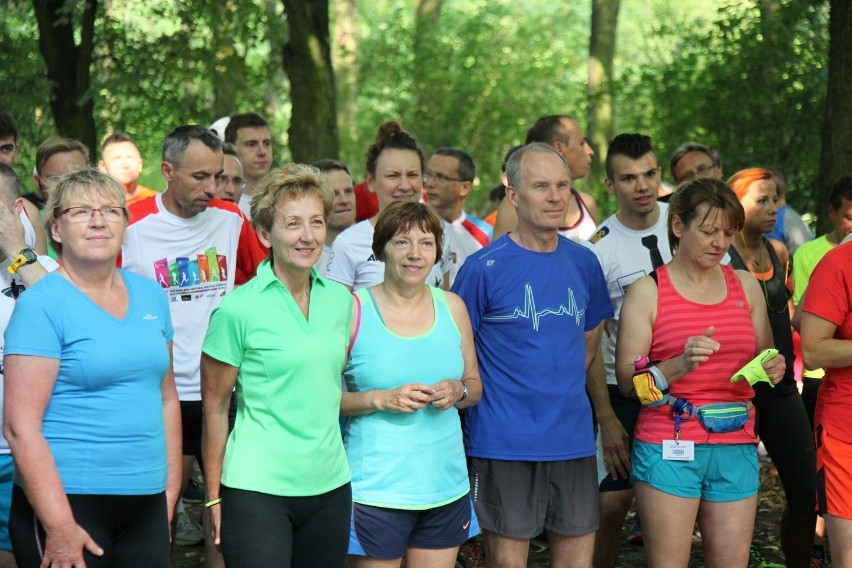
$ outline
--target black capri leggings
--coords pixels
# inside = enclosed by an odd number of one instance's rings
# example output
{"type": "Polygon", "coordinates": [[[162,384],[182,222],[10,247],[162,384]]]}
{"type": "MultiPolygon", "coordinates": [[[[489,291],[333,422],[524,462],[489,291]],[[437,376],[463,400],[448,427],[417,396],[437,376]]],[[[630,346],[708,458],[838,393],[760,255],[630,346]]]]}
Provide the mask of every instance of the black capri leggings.
{"type": "MultiPolygon", "coordinates": [[[[816,455],[814,443],[813,432],[802,397],[795,390],[789,393],[774,396],[762,393],[754,399],[758,420],[758,433],[779,474],[791,513],[803,515],[814,513],[816,500],[816,455]]],[[[755,385],[759,389],[768,385],[755,385]]]]}
{"type": "Polygon", "coordinates": [[[222,550],[227,568],[253,568],[271,566],[279,568],[344,568],[349,542],[351,507],[351,487],[348,483],[339,488],[324,494],[304,497],[288,497],[230,488],[222,486],[220,492],[222,498],[221,527],[222,550]]]}
{"type": "MultiPolygon", "coordinates": [[[[159,494],[134,496],[118,495],[68,495],[69,502],[76,521],[105,552],[99,558],[84,550],[84,560],[88,568],[168,568],[170,553],[169,531],[165,491],[159,494]]],[[[41,565],[46,536],[44,529],[20,486],[14,485],[9,525],[14,554],[19,568],[37,568],[41,565]]]]}

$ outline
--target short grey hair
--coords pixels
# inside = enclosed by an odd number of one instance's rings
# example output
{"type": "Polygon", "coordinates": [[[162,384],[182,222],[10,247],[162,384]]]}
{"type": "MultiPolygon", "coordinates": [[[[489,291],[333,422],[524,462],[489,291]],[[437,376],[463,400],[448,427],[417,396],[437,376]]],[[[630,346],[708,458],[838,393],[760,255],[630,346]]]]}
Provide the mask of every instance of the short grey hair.
{"type": "Polygon", "coordinates": [[[510,156],[506,163],[506,171],[508,184],[517,190],[521,186],[522,164],[524,157],[529,153],[548,153],[554,155],[562,162],[566,169],[570,173],[568,164],[564,157],[549,144],[538,142],[534,142],[521,147],[510,156]]]}
{"type": "Polygon", "coordinates": [[[186,125],[178,127],[168,134],[164,140],[162,152],[162,160],[178,165],[182,156],[189,146],[191,142],[197,140],[213,151],[223,151],[223,143],[215,132],[207,128],[196,125],[186,125]]]}

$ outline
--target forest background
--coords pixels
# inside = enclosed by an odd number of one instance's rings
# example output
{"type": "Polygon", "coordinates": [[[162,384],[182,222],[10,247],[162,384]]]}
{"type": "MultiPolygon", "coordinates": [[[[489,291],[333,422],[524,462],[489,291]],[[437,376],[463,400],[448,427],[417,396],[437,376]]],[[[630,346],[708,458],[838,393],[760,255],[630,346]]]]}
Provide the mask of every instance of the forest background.
{"type": "Polygon", "coordinates": [[[160,151],[163,136],[181,123],[212,124],[217,118],[237,112],[255,111],[270,119],[277,164],[336,156],[349,164],[357,180],[363,179],[365,151],[381,122],[396,118],[417,137],[427,155],[441,146],[457,146],[472,154],[478,166],[478,179],[467,209],[483,215],[494,209],[486,194],[499,180],[500,164],[506,149],[523,142],[526,130],[539,115],[568,113],[578,118],[596,150],[594,169],[577,187],[595,194],[604,214],[614,212],[615,201],[605,194],[602,163],[608,140],[618,132],[641,132],[652,136],[666,180],[671,181],[667,160],[677,145],[693,139],[720,149],[726,176],[746,166],[779,166],[789,175],[791,204],[824,223],[823,206],[830,183],[852,169],[852,7],[848,0],[185,0],[4,0],[0,18],[0,106],[15,114],[20,128],[18,172],[28,185],[37,147],[49,135],[58,133],[85,141],[96,161],[101,137],[118,129],[132,136],[146,159],[141,184],[161,190],[160,151]]]}

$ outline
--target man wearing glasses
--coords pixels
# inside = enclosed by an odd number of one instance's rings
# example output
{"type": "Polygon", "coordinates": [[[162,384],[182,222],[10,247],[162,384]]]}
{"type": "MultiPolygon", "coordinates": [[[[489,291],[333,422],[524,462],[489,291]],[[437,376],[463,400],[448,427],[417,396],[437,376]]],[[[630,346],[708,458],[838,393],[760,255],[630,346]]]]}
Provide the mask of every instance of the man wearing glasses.
{"type": "Polygon", "coordinates": [[[452,267],[450,273],[450,285],[454,280],[459,270],[467,257],[487,245],[491,240],[493,228],[483,221],[470,215],[464,211],[464,201],[469,194],[476,174],[475,163],[468,154],[457,148],[443,148],[436,151],[429,160],[423,178],[429,204],[434,207],[445,222],[445,228],[452,252],[452,267]]]}
{"type": "Polygon", "coordinates": [[[676,149],[672,155],[670,162],[670,170],[676,185],[699,178],[709,177],[723,179],[722,166],[720,157],[717,151],[705,145],[694,142],[687,142],[676,149]]]}
{"type": "Polygon", "coordinates": [[[237,153],[236,149],[233,144],[225,143],[223,147],[224,159],[223,171],[217,178],[217,185],[218,187],[216,197],[220,199],[234,203],[239,199],[242,191],[246,186],[242,164],[237,153]]]}

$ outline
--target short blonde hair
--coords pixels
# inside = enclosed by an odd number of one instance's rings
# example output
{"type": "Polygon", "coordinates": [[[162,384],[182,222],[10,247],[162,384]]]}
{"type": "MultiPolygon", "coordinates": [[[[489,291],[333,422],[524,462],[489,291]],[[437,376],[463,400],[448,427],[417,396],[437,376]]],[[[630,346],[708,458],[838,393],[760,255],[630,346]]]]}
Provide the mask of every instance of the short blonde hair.
{"type": "Polygon", "coordinates": [[[307,195],[312,195],[319,198],[323,206],[323,216],[326,220],[332,209],[334,194],[326,175],[322,173],[315,167],[303,164],[292,163],[271,171],[259,181],[252,198],[250,208],[252,224],[256,231],[261,228],[267,231],[271,230],[275,220],[277,207],[286,200],[297,199],[307,195]]]}
{"type": "Polygon", "coordinates": [[[95,194],[106,195],[123,209],[126,223],[130,219],[126,203],[126,194],[122,185],[114,178],[93,168],[87,168],[58,176],[52,184],[45,207],[44,226],[51,246],[60,256],[62,251],[62,244],[54,240],[52,233],[52,225],[58,221],[60,210],[72,199],[81,195],[90,195],[95,194]]]}

